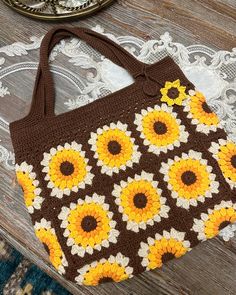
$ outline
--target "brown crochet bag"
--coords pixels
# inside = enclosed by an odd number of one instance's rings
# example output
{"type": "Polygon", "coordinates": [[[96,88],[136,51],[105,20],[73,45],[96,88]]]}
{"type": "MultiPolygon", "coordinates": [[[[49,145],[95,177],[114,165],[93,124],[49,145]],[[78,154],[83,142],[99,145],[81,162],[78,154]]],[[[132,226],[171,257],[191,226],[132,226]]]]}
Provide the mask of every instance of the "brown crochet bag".
{"type": "Polygon", "coordinates": [[[204,95],[197,91],[170,57],[164,59],[151,65],[147,65],[137,60],[128,52],[109,39],[93,31],[83,28],[68,28],[61,26],[50,31],[43,40],[40,53],[40,60],[31,109],[26,117],[10,124],[11,135],[16,157],[16,168],[17,178],[24,191],[25,202],[32,219],[36,235],[44,245],[49,254],[51,262],[56,269],[67,278],[80,284],[95,285],[104,282],[124,280],[144,271],[160,267],[170,259],[184,255],[200,242],[216,236],[220,229],[236,220],[236,145],[228,139],[224,130],[220,127],[218,118],[207,105],[204,95]],[[52,77],[49,69],[48,56],[53,46],[64,37],[78,36],[115,63],[126,68],[136,81],[129,86],[80,108],[58,115],[54,113],[55,94],[52,77]]]}

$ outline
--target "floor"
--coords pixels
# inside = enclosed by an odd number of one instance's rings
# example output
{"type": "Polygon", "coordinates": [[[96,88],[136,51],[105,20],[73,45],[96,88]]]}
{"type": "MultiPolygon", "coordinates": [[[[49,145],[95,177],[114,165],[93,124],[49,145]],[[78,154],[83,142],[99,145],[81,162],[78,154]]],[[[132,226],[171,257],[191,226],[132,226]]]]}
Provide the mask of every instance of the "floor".
{"type": "Polygon", "coordinates": [[[0,278],[0,294],[7,295],[16,294],[20,295],[39,294],[49,294],[70,295],[70,292],[65,289],[58,283],[44,272],[40,270],[37,266],[29,261],[23,256],[14,248],[12,247],[0,236],[0,267],[1,271],[0,278]]]}
{"type": "MultiPolygon", "coordinates": [[[[206,295],[231,295],[236,294],[236,237],[228,242],[224,242],[219,237],[200,245],[190,253],[179,260],[170,262],[160,270],[150,272],[126,282],[118,284],[109,284],[96,288],[78,287],[60,278],[50,266],[45,252],[34,237],[29,218],[24,207],[21,191],[16,188],[16,182],[14,174],[6,171],[0,162],[0,191],[1,195],[0,210],[0,233],[21,252],[45,271],[55,278],[73,294],[87,295],[98,294],[103,295],[107,294],[120,295],[206,295]]],[[[232,0],[193,0],[189,1],[179,0],[150,1],[146,0],[141,1],[135,0],[118,0],[110,7],[89,18],[71,22],[70,25],[92,27],[98,24],[114,34],[119,35],[133,35],[145,39],[156,39],[167,30],[175,40],[186,45],[197,43],[201,43],[216,49],[232,50],[236,45],[236,2],[232,0]]],[[[33,21],[17,14],[0,2],[0,47],[17,41],[28,42],[31,36],[43,36],[54,24],[37,21],[33,21]]],[[[27,110],[29,103],[22,104],[22,94],[10,101],[7,118],[9,122],[21,117],[27,110]],[[22,105],[18,111],[11,111],[10,106],[16,110],[18,105],[22,105]]],[[[9,135],[0,130],[0,140],[10,146],[9,135]]],[[[27,76],[22,75],[22,84],[27,76]]],[[[0,103],[0,113],[2,112],[0,103]]]]}

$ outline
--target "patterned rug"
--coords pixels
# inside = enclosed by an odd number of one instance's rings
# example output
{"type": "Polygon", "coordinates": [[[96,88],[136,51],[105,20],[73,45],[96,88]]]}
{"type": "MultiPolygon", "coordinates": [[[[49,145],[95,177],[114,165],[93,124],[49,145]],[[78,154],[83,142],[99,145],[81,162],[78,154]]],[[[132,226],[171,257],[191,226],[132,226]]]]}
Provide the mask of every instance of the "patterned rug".
{"type": "Polygon", "coordinates": [[[54,280],[29,261],[17,251],[13,248],[4,240],[0,236],[0,295],[64,295],[68,295],[72,294],[67,291],[54,280]]]}

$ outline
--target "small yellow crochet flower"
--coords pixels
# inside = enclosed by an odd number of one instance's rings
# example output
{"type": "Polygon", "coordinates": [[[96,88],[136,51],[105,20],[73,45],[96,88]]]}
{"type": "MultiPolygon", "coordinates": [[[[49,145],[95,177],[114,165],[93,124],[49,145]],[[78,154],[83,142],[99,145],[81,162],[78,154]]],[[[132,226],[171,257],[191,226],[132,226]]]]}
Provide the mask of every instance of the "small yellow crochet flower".
{"type": "Polygon", "coordinates": [[[169,105],[167,106],[171,106],[175,104],[180,105],[182,105],[182,101],[187,98],[187,96],[186,91],[185,93],[186,88],[185,86],[181,86],[179,78],[173,82],[166,81],[168,82],[165,83],[165,87],[160,89],[160,91],[162,95],[161,100],[163,102],[165,102],[169,105]]]}
{"type": "Polygon", "coordinates": [[[65,272],[64,266],[68,266],[68,264],[65,257],[57,238],[55,231],[51,226],[51,222],[46,220],[47,219],[42,218],[40,222],[36,222],[34,226],[35,230],[35,233],[39,240],[43,243],[47,250],[49,254],[49,258],[52,264],[57,270],[60,274],[66,273],[65,272]]]}
{"type": "Polygon", "coordinates": [[[232,201],[222,201],[219,205],[215,205],[214,209],[208,209],[207,214],[206,213],[202,213],[201,215],[201,219],[194,219],[194,224],[192,229],[196,232],[198,233],[198,239],[203,241],[214,237],[218,234],[221,229],[230,224],[235,222],[236,220],[236,204],[233,204],[232,201]]]}
{"type": "Polygon", "coordinates": [[[75,277],[76,282],[80,285],[88,285],[95,286],[101,283],[110,282],[119,282],[132,277],[133,268],[128,265],[130,259],[126,257],[119,253],[115,256],[112,255],[107,259],[102,258],[101,260],[92,262],[92,263],[85,266],[78,270],[79,276],[75,277]]]}
{"type": "Polygon", "coordinates": [[[138,255],[143,258],[142,261],[142,266],[146,267],[147,270],[158,268],[162,267],[162,264],[174,258],[178,258],[184,255],[186,252],[191,250],[190,245],[190,241],[184,240],[185,234],[184,232],[179,232],[172,227],[170,232],[163,231],[163,235],[157,234],[155,235],[155,239],[149,237],[146,243],[141,242],[141,246],[138,255]]]}

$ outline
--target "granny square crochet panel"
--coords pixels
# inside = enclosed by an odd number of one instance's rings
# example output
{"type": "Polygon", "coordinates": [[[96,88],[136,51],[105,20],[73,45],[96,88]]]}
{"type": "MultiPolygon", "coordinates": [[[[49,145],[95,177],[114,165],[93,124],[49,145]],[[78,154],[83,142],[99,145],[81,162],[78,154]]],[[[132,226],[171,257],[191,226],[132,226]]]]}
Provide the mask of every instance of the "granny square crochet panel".
{"type": "MultiPolygon", "coordinates": [[[[221,128],[217,115],[208,107],[204,95],[195,89],[172,60],[168,59],[160,68],[169,67],[162,84],[158,86],[155,95],[148,95],[147,87],[132,91],[120,90],[119,96],[135,97],[130,105],[121,102],[121,107],[110,109],[105,107],[93,117],[94,121],[83,121],[83,113],[88,107],[96,113],[99,103],[93,109],[93,103],[80,111],[79,109],[68,113],[68,122],[61,121],[60,115],[53,117],[51,131],[44,136],[39,127],[35,127],[32,134],[42,134],[30,145],[16,153],[16,172],[18,181],[23,190],[25,202],[32,219],[36,235],[48,251],[52,265],[65,277],[79,284],[94,285],[111,281],[119,282],[144,271],[158,268],[171,259],[181,257],[199,243],[217,235],[220,229],[236,221],[236,145],[228,139],[225,131],[221,128]],[[78,121],[69,120],[76,114],[82,114],[78,121]]],[[[14,125],[11,132],[15,149],[20,137],[14,136],[14,125]]]]}

